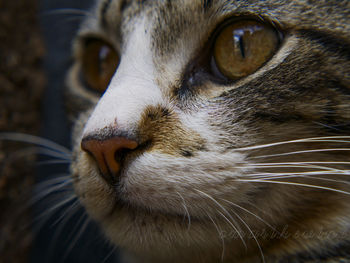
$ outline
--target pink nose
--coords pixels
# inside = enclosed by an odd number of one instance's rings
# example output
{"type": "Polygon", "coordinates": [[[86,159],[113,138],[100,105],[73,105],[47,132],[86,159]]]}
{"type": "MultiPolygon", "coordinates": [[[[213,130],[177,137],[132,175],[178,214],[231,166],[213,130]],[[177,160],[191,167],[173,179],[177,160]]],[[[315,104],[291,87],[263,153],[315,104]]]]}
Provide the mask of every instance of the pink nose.
{"type": "Polygon", "coordinates": [[[92,155],[96,161],[99,168],[104,178],[108,181],[115,181],[121,168],[121,164],[119,160],[121,159],[127,150],[132,150],[138,147],[138,142],[131,140],[124,137],[113,137],[105,140],[91,139],[87,138],[82,140],[81,144],[81,148],[92,155]]]}

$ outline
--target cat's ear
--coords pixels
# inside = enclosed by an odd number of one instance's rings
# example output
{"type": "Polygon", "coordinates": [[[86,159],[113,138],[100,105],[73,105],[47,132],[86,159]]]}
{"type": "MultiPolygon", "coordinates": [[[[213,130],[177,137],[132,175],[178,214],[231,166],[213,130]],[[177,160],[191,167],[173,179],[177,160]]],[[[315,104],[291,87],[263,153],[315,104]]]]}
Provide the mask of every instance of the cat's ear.
{"type": "Polygon", "coordinates": [[[82,70],[82,75],[83,79],[89,88],[101,93],[105,91],[119,64],[119,58],[118,54],[112,45],[102,40],[94,38],[90,38],[85,40],[81,56],[82,70]]]}

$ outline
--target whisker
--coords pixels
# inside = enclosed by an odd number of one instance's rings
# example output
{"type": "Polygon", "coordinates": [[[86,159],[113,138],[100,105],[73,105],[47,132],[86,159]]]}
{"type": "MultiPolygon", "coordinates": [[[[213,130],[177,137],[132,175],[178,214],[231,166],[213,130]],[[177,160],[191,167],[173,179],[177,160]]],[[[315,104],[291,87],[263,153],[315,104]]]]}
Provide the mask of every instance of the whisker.
{"type": "Polygon", "coordinates": [[[70,202],[77,198],[78,197],[72,195],[64,199],[60,202],[59,202],[55,205],[42,213],[37,217],[36,217],[34,221],[40,220],[42,218],[47,216],[65,205],[70,202]]]}
{"type": "Polygon", "coordinates": [[[57,192],[57,190],[63,190],[65,186],[69,186],[72,183],[73,179],[69,178],[62,182],[60,182],[51,187],[45,191],[40,191],[40,194],[38,194],[32,199],[31,204],[32,205],[42,199],[55,192],[57,192]]]}
{"type": "Polygon", "coordinates": [[[307,177],[310,175],[340,175],[338,174],[346,175],[350,175],[350,171],[346,171],[345,173],[336,173],[328,171],[313,171],[311,172],[292,172],[274,173],[255,173],[244,176],[247,177],[262,177],[269,176],[273,177],[274,175],[279,176],[296,176],[294,177],[301,176],[307,177]]]}
{"type": "Polygon", "coordinates": [[[324,171],[331,171],[333,172],[346,174],[350,171],[343,169],[339,169],[332,167],[320,165],[319,164],[340,165],[346,165],[350,164],[350,162],[283,162],[281,163],[251,163],[244,167],[245,168],[251,168],[258,169],[263,168],[261,169],[270,168],[279,168],[277,169],[284,168],[298,168],[317,169],[321,169],[324,171]]]}
{"type": "Polygon", "coordinates": [[[310,176],[309,175],[305,176],[301,175],[292,175],[284,176],[282,173],[281,176],[274,176],[268,177],[270,176],[262,177],[252,178],[255,179],[264,180],[269,179],[273,180],[280,179],[294,178],[298,178],[302,177],[305,178],[309,178],[317,180],[325,181],[330,182],[341,183],[346,184],[350,184],[350,182],[342,180],[338,180],[326,178],[310,176]]]}
{"type": "Polygon", "coordinates": [[[258,240],[253,232],[249,226],[236,212],[232,211],[237,218],[243,223],[250,233],[255,241],[258,247],[261,257],[263,263],[265,263],[265,259],[264,256],[260,243],[259,244],[258,240]]]}
{"type": "MultiPolygon", "coordinates": [[[[230,213],[217,201],[214,198],[207,194],[197,189],[194,189],[194,190],[210,199],[211,200],[224,212],[225,212],[225,214],[229,216],[232,221],[235,222],[235,221],[232,217],[230,213]]],[[[236,226],[223,214],[219,211],[217,211],[224,219],[225,221],[229,223],[229,224],[237,233],[242,241],[243,244],[246,249],[247,249],[247,246],[240,232],[236,226]]]]}
{"type": "Polygon", "coordinates": [[[310,161],[306,162],[290,162],[272,163],[257,163],[253,165],[257,165],[263,166],[268,165],[280,165],[280,164],[284,165],[293,164],[291,165],[298,164],[350,164],[350,162],[346,162],[332,161],[310,161]]]}
{"type": "Polygon", "coordinates": [[[254,165],[248,165],[243,168],[247,168],[261,169],[272,168],[279,168],[277,169],[286,168],[298,168],[311,169],[315,170],[316,169],[322,169],[325,171],[332,171],[334,172],[343,171],[343,170],[330,167],[313,165],[269,165],[263,166],[256,164],[257,165],[253,164],[254,165]]]}
{"type": "Polygon", "coordinates": [[[8,155],[4,161],[8,162],[12,162],[17,159],[18,159],[32,155],[43,155],[56,158],[57,159],[69,161],[70,159],[67,158],[67,156],[52,150],[41,147],[26,147],[28,148],[21,149],[11,153],[12,154],[8,155]]]}
{"type": "MultiPolygon", "coordinates": [[[[338,169],[331,167],[316,165],[313,164],[338,164],[336,165],[343,164],[350,164],[349,162],[305,162],[295,163],[292,162],[288,163],[269,163],[255,164],[247,166],[248,167],[257,169],[262,168],[279,168],[277,169],[284,168],[303,168],[312,169],[317,171],[311,171],[291,172],[275,173],[271,172],[261,173],[252,173],[245,176],[248,177],[253,177],[257,178],[270,177],[279,177],[283,178],[298,177],[307,177],[311,178],[310,174],[311,175],[350,175],[350,170],[342,169],[338,169]],[[293,165],[295,164],[302,164],[300,165],[293,165]],[[320,168],[321,170],[315,170],[320,168]]],[[[337,181],[345,183],[349,185],[349,182],[343,181],[337,181]]],[[[327,180],[323,178],[322,179],[327,180]]]]}
{"type": "Polygon", "coordinates": [[[184,198],[180,193],[176,191],[177,194],[179,195],[183,202],[183,206],[186,214],[188,218],[188,230],[190,230],[191,223],[191,219],[190,214],[186,205],[185,199],[184,198]]]}
{"type": "Polygon", "coordinates": [[[113,247],[111,250],[106,256],[103,260],[102,263],[108,262],[107,261],[114,253],[117,249],[117,247],[113,247]]]}
{"type": "Polygon", "coordinates": [[[240,209],[253,216],[265,224],[269,227],[274,231],[278,233],[279,233],[276,229],[263,219],[259,216],[245,208],[228,200],[220,198],[221,200],[230,204],[240,209]]]}
{"type": "Polygon", "coordinates": [[[237,181],[244,182],[270,183],[280,184],[287,185],[297,186],[313,188],[321,190],[326,190],[344,194],[349,195],[350,195],[350,193],[345,191],[328,187],[321,186],[315,185],[307,184],[292,182],[274,181],[269,180],[245,179],[236,179],[237,181]]]}
{"type": "Polygon", "coordinates": [[[69,160],[50,160],[48,161],[41,161],[36,163],[36,165],[43,165],[58,164],[69,164],[72,162],[69,160]]]}
{"type": "MultiPolygon", "coordinates": [[[[58,199],[61,200],[58,204],[56,198],[55,200],[51,199],[54,203],[57,203],[54,207],[51,207],[49,208],[45,211],[41,213],[32,220],[31,224],[33,224],[34,225],[37,232],[49,221],[54,214],[55,216],[56,211],[59,211],[60,208],[65,208],[65,209],[69,208],[64,206],[70,203],[68,202],[70,202],[76,198],[77,197],[71,196],[69,196],[63,200],[62,200],[62,196],[58,199]]],[[[66,217],[67,220],[70,217],[66,217]]],[[[53,240],[55,240],[54,237],[53,240]]]]}
{"type": "Polygon", "coordinates": [[[336,151],[350,151],[350,148],[330,148],[326,149],[318,149],[308,150],[298,151],[283,153],[267,155],[257,156],[251,157],[248,159],[258,159],[272,157],[277,157],[291,155],[307,153],[323,152],[336,151]]]}
{"type": "Polygon", "coordinates": [[[71,179],[71,177],[70,175],[66,173],[61,173],[63,174],[56,174],[52,175],[52,179],[48,179],[43,181],[44,182],[37,183],[35,186],[35,190],[36,192],[40,192],[43,190],[41,189],[46,189],[48,186],[63,182],[67,180],[71,179]]]}
{"type": "MultiPolygon", "coordinates": [[[[83,16],[73,16],[69,17],[66,17],[60,20],[55,22],[52,27],[54,27],[53,28],[67,25],[71,26],[73,25],[69,23],[71,22],[76,24],[77,23],[79,24],[80,22],[85,20],[85,17],[83,16]]],[[[79,25],[75,25],[76,27],[79,25]]]]}
{"type": "MultiPolygon", "coordinates": [[[[75,206],[76,204],[76,202],[75,201],[72,205],[67,208],[67,209],[72,207],[74,204],[75,208],[70,210],[73,212],[71,212],[62,220],[60,226],[59,226],[56,228],[52,238],[53,242],[52,241],[49,249],[50,253],[48,254],[54,254],[51,252],[53,252],[56,246],[56,243],[62,233],[64,233],[64,229],[67,225],[70,220],[72,220],[73,216],[74,216],[80,211],[79,206],[75,206]]],[[[67,239],[66,241],[68,241],[67,239]]]]}
{"type": "Polygon", "coordinates": [[[284,141],[273,143],[244,147],[235,149],[235,150],[240,151],[253,150],[282,145],[287,144],[297,143],[314,142],[343,142],[350,143],[350,141],[346,140],[347,139],[350,139],[350,136],[329,136],[325,137],[315,137],[300,139],[294,140],[284,141]],[[335,140],[337,139],[345,139],[345,140],[335,140]]]}
{"type": "Polygon", "coordinates": [[[220,238],[222,242],[222,249],[221,262],[225,261],[224,260],[225,248],[225,244],[223,232],[218,226],[215,222],[214,220],[207,211],[204,210],[206,214],[213,224],[217,231],[220,238]]]}
{"type": "Polygon", "coordinates": [[[45,11],[43,12],[42,13],[43,16],[60,15],[72,15],[89,16],[93,16],[93,13],[90,12],[86,10],[74,8],[57,8],[57,9],[45,11]]]}
{"type": "Polygon", "coordinates": [[[77,243],[78,239],[79,240],[86,229],[90,222],[90,218],[84,213],[83,213],[80,218],[77,222],[76,225],[72,231],[70,236],[66,239],[69,240],[70,240],[74,234],[74,238],[70,243],[70,244],[65,253],[62,260],[64,261],[77,243]],[[79,231],[76,234],[76,231],[79,226],[82,222],[83,220],[84,222],[81,226],[79,231]]]}
{"type": "Polygon", "coordinates": [[[77,199],[66,209],[67,210],[63,212],[58,219],[54,221],[52,225],[53,225],[53,226],[57,224],[62,220],[70,213],[72,212],[70,211],[77,211],[79,208],[80,204],[78,199],[77,199]]]}
{"type": "MultiPolygon", "coordinates": [[[[245,241],[242,236],[241,231],[239,231],[237,227],[222,213],[223,212],[217,211],[224,219],[236,232],[239,236],[246,250],[247,250],[247,246],[245,241]]],[[[229,218],[230,216],[234,222],[236,221],[232,218],[231,214],[229,214],[229,218]]]]}
{"type": "Polygon", "coordinates": [[[32,135],[21,133],[7,133],[3,132],[5,133],[0,133],[0,140],[7,140],[12,141],[23,142],[37,145],[42,146],[61,153],[68,157],[69,159],[71,156],[71,151],[65,147],[58,144],[50,140],[40,137],[32,135]]]}

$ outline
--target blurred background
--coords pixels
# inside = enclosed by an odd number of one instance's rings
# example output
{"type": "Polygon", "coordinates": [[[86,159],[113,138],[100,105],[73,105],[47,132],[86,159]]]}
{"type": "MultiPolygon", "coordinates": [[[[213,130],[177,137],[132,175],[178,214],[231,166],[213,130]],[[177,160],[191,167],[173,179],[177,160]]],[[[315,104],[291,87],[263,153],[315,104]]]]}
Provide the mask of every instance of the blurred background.
{"type": "Polygon", "coordinates": [[[0,263],[33,262],[37,263],[46,262],[81,262],[90,263],[117,262],[117,252],[107,244],[94,223],[84,224],[86,216],[82,209],[70,211],[71,202],[59,209],[54,209],[62,196],[60,192],[45,200],[32,202],[47,185],[45,181],[68,172],[68,165],[47,163],[47,157],[36,157],[33,153],[37,150],[27,143],[12,141],[5,132],[18,132],[35,135],[47,138],[70,149],[70,126],[65,116],[63,92],[65,73],[71,62],[71,48],[72,40],[84,16],[83,10],[88,10],[93,4],[93,0],[12,0],[0,0],[0,263]]]}

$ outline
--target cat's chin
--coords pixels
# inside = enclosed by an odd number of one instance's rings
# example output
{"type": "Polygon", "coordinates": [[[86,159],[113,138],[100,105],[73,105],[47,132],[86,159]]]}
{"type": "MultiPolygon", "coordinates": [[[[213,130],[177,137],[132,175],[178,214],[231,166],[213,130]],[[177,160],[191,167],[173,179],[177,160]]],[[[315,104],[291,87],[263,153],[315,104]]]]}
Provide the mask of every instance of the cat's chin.
{"type": "MultiPolygon", "coordinates": [[[[83,183],[77,182],[75,188],[81,202],[90,216],[99,224],[108,240],[118,247],[122,248],[134,255],[142,255],[143,258],[148,257],[150,262],[159,262],[153,259],[160,258],[160,262],[164,262],[162,259],[177,257],[176,253],[185,251],[194,246],[199,249],[198,254],[202,254],[206,250],[215,250],[215,254],[220,255],[222,247],[221,238],[218,234],[218,230],[209,218],[198,218],[184,214],[169,213],[168,211],[155,210],[151,211],[145,208],[129,204],[124,201],[118,200],[116,193],[107,184],[96,177],[92,176],[88,178],[86,176],[83,183]]],[[[182,259],[178,262],[187,262],[182,259]]]]}
{"type": "Polygon", "coordinates": [[[166,262],[163,260],[171,258],[175,259],[180,256],[179,262],[188,262],[184,259],[189,255],[197,253],[203,255],[210,251],[216,251],[212,254],[221,255],[222,241],[218,235],[218,231],[209,219],[191,217],[191,221],[189,221],[187,215],[175,214],[171,214],[160,211],[148,211],[141,208],[118,204],[114,208],[114,212],[107,217],[102,221],[102,227],[107,237],[113,244],[134,255],[142,255],[143,260],[148,257],[148,261],[140,261],[143,262],[166,262]]]}

